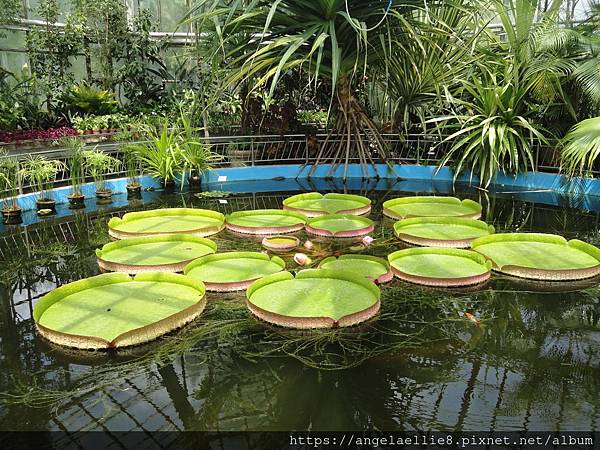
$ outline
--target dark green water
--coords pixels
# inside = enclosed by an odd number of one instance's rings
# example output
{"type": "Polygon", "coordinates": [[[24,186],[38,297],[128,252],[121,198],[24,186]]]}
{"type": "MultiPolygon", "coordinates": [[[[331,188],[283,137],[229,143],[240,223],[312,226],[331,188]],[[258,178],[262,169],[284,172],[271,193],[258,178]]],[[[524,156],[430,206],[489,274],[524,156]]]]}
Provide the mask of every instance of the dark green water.
{"type": "MultiPolygon", "coordinates": [[[[297,332],[270,327],[253,319],[243,305],[244,294],[209,294],[209,306],[199,321],[148,346],[117,354],[68,352],[50,345],[37,337],[30,313],[35,300],[59,285],[98,273],[93,252],[96,247],[108,241],[105,224],[111,212],[51,221],[3,237],[0,276],[0,430],[110,430],[430,430],[599,430],[600,422],[600,289],[592,283],[554,286],[530,284],[496,276],[491,283],[478,291],[447,291],[423,289],[397,281],[383,287],[381,316],[357,328],[333,331],[297,332]],[[466,311],[482,320],[479,327],[464,317],[466,311]]],[[[482,197],[475,191],[459,193],[484,202],[486,220],[501,230],[551,232],[600,244],[598,214],[528,203],[506,196],[502,199],[482,197]]],[[[122,209],[191,205],[224,211],[280,206],[288,193],[228,196],[226,205],[215,199],[201,200],[190,195],[163,196],[154,203],[122,209]]],[[[401,247],[392,234],[390,222],[381,221],[381,203],[399,193],[372,192],[377,242],[364,252],[383,256],[401,247]]],[[[260,249],[260,242],[223,233],[215,237],[220,250],[260,249]]],[[[349,244],[321,244],[320,256],[346,251],[349,244]]],[[[287,257],[291,269],[297,266],[287,257]]]]}

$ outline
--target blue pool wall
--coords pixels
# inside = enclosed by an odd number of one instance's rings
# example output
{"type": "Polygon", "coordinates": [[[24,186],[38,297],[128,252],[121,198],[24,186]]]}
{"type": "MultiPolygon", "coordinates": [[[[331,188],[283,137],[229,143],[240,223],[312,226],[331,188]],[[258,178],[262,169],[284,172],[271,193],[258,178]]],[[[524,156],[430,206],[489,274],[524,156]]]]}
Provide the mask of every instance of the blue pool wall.
{"type": "MultiPolygon", "coordinates": [[[[311,168],[303,165],[278,165],[228,168],[219,168],[203,174],[203,189],[212,191],[245,192],[278,192],[289,191],[382,189],[396,191],[444,194],[451,192],[455,183],[451,169],[444,167],[411,165],[396,165],[392,170],[385,164],[377,165],[378,180],[374,167],[369,167],[369,179],[363,180],[360,164],[348,166],[347,181],[343,182],[344,166],[338,167],[331,178],[330,165],[318,166],[311,178],[306,178],[311,168]]],[[[490,191],[498,195],[512,195],[525,201],[553,205],[563,205],[590,211],[600,211],[600,179],[587,179],[579,178],[570,180],[563,176],[549,173],[536,172],[513,175],[497,175],[490,186],[490,191]]],[[[82,191],[86,197],[86,210],[123,207],[130,204],[126,194],[127,178],[106,181],[107,186],[113,191],[113,202],[106,206],[96,205],[95,186],[92,182],[82,186],[82,191]]],[[[34,223],[39,220],[35,212],[36,195],[32,193],[18,196],[18,204],[24,211],[24,224],[34,223]]],[[[51,195],[57,202],[57,217],[72,215],[73,211],[68,209],[68,196],[71,192],[70,185],[52,190],[51,195]]],[[[142,200],[147,203],[160,196],[160,182],[149,176],[139,179],[142,186],[142,200]]],[[[479,181],[476,177],[460,176],[455,184],[478,186],[479,181]]]]}

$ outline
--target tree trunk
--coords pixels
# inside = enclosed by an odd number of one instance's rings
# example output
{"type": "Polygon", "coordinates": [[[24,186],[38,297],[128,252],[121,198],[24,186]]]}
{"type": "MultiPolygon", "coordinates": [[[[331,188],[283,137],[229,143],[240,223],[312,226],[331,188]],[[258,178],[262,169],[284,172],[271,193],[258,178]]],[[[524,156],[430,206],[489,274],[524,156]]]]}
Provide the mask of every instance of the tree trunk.
{"type": "Polygon", "coordinates": [[[349,165],[353,163],[360,163],[362,178],[366,179],[370,177],[369,166],[373,167],[375,171],[375,177],[380,178],[376,166],[376,161],[385,162],[391,169],[394,165],[389,159],[387,148],[378,128],[366,112],[364,107],[355,95],[350,77],[344,76],[338,81],[336,90],[334,110],[336,117],[335,125],[320,148],[317,158],[307,176],[312,177],[319,164],[330,163],[331,167],[326,177],[333,177],[341,163],[344,167],[343,180],[348,178],[349,165]],[[332,142],[336,137],[340,142],[332,142]]]}

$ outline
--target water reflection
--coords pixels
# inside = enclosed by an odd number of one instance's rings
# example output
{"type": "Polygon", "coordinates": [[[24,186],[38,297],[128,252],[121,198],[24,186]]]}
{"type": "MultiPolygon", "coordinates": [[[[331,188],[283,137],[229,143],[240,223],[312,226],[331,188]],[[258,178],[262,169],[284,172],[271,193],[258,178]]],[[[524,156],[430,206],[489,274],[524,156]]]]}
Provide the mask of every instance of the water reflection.
{"type": "MultiPolygon", "coordinates": [[[[588,282],[557,293],[553,286],[530,284],[500,276],[479,292],[423,290],[397,281],[385,287],[381,317],[360,328],[335,332],[297,333],[269,327],[250,318],[242,304],[243,294],[212,295],[205,315],[197,323],[152,344],[117,354],[69,352],[38,339],[30,313],[35,300],[58,285],[98,273],[92,249],[108,241],[104,224],[110,215],[122,214],[125,210],[108,211],[97,217],[83,214],[30,227],[3,240],[0,299],[0,428],[22,430],[116,431],[143,430],[425,430],[587,430],[600,428],[600,288],[588,282]],[[481,321],[479,327],[465,318],[468,311],[481,321]]],[[[469,192],[469,196],[484,202],[486,215],[500,230],[553,232],[598,243],[598,215],[469,192]]],[[[229,211],[237,209],[279,207],[286,193],[232,196],[226,204],[179,195],[159,198],[159,206],[191,205],[229,211]]],[[[221,251],[242,247],[260,250],[260,243],[223,233],[216,238],[221,251]]],[[[369,253],[384,255],[399,247],[388,228],[379,226],[375,234],[384,245],[371,246],[369,253]]],[[[382,202],[398,194],[392,191],[372,193],[377,217],[382,202]]],[[[155,437],[146,433],[142,439],[151,442],[155,437]]]]}

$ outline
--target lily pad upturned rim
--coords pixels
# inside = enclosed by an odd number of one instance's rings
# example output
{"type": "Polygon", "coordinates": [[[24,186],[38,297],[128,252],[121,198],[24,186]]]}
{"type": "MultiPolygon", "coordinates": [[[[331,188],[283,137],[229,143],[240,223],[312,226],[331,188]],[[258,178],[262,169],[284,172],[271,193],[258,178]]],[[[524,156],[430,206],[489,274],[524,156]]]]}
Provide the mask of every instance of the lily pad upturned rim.
{"type": "Polygon", "coordinates": [[[365,215],[370,213],[372,201],[368,198],[363,196],[353,194],[331,193],[322,194],[318,192],[311,192],[296,195],[286,198],[283,202],[283,208],[287,210],[299,212],[309,217],[317,217],[330,214],[359,215],[365,215]],[[329,199],[350,200],[361,204],[361,206],[354,208],[340,210],[332,212],[319,208],[305,208],[294,206],[294,203],[306,200],[319,200],[321,199],[329,199]]]}
{"type": "Polygon", "coordinates": [[[383,274],[375,279],[370,278],[372,277],[366,277],[377,284],[381,284],[386,283],[392,280],[394,275],[392,271],[389,262],[383,258],[375,256],[370,255],[350,254],[345,254],[338,257],[331,256],[324,259],[319,263],[319,269],[334,270],[347,270],[345,269],[328,269],[324,266],[328,264],[328,263],[339,260],[362,260],[371,261],[382,265],[386,269],[386,273],[383,274]]]}
{"type": "Polygon", "coordinates": [[[97,262],[101,270],[113,272],[121,272],[131,274],[135,274],[145,272],[182,272],[188,264],[198,257],[168,264],[151,265],[143,264],[121,263],[105,259],[104,257],[113,250],[134,246],[152,243],[173,242],[187,242],[201,244],[212,249],[212,253],[216,253],[217,249],[217,244],[213,241],[209,239],[186,234],[175,234],[171,235],[163,235],[147,237],[131,238],[114,241],[105,244],[102,248],[96,249],[97,262]]]}
{"type": "Polygon", "coordinates": [[[350,215],[332,214],[308,219],[305,226],[306,231],[310,234],[319,236],[330,237],[338,237],[343,238],[348,237],[357,237],[366,235],[373,232],[375,224],[371,219],[362,216],[350,215]],[[354,220],[364,223],[363,227],[352,230],[344,230],[333,232],[318,226],[319,222],[335,220],[339,219],[345,219],[354,220]]]}
{"type": "Polygon", "coordinates": [[[401,228],[415,225],[424,224],[436,224],[459,225],[487,231],[490,235],[495,233],[495,228],[480,220],[467,218],[453,217],[412,217],[414,218],[403,219],[395,223],[393,227],[396,236],[401,240],[410,244],[415,245],[429,247],[458,248],[469,248],[471,244],[478,237],[466,237],[462,239],[436,239],[423,237],[408,233],[403,233],[401,228]]]}
{"type": "MultiPolygon", "coordinates": [[[[276,255],[271,256],[264,253],[256,252],[235,251],[208,255],[204,256],[193,261],[186,266],[184,270],[184,275],[193,278],[189,275],[191,271],[206,264],[214,261],[218,261],[230,259],[253,259],[265,261],[269,261],[281,267],[281,271],[285,271],[286,262],[276,255]]],[[[208,291],[223,292],[230,292],[244,290],[254,282],[263,277],[260,276],[245,280],[230,282],[208,282],[204,281],[203,283],[208,291]]]]}
{"type": "Polygon", "coordinates": [[[448,216],[453,217],[477,219],[481,218],[482,209],[482,205],[470,199],[460,199],[456,197],[446,196],[415,196],[411,197],[400,197],[389,200],[383,203],[383,212],[385,216],[398,220],[416,217],[437,217],[435,216],[414,216],[412,215],[402,216],[390,209],[397,205],[415,203],[445,203],[455,205],[460,205],[464,206],[471,211],[459,216],[448,216]]]}
{"type": "Polygon", "coordinates": [[[593,278],[600,275],[600,249],[591,244],[582,241],[577,239],[569,240],[559,235],[542,233],[501,233],[479,238],[472,242],[472,250],[479,252],[492,262],[494,271],[517,277],[534,280],[549,281],[573,281],[593,278]],[[555,269],[533,268],[524,266],[517,264],[506,264],[500,267],[494,262],[493,258],[481,252],[480,248],[484,245],[494,243],[505,243],[509,244],[511,242],[535,242],[566,246],[579,251],[583,252],[596,259],[598,262],[595,266],[567,269],[555,269]]]}
{"type": "Polygon", "coordinates": [[[225,217],[222,213],[211,210],[195,208],[163,208],[159,209],[131,212],[124,214],[122,218],[116,217],[111,218],[108,223],[108,227],[109,235],[116,239],[123,239],[135,237],[142,237],[167,235],[186,234],[202,237],[213,235],[223,230],[225,226],[225,217]],[[199,216],[212,218],[220,221],[220,225],[216,226],[207,226],[191,230],[171,232],[128,232],[117,229],[121,224],[150,217],[175,216],[187,216],[199,216]]]}
{"type": "Polygon", "coordinates": [[[400,250],[392,253],[388,256],[388,260],[391,266],[393,273],[401,280],[423,285],[435,287],[456,287],[480,284],[488,280],[491,276],[492,263],[482,255],[471,250],[450,248],[419,247],[400,250]],[[482,274],[462,277],[433,277],[425,275],[419,275],[407,273],[395,267],[394,262],[403,257],[415,255],[437,255],[454,256],[458,258],[468,258],[481,265],[485,270],[482,274]]]}
{"type": "Polygon", "coordinates": [[[306,216],[296,212],[279,209],[258,209],[260,210],[237,211],[230,214],[225,217],[225,225],[227,229],[237,233],[265,235],[290,233],[302,230],[307,220],[306,216]],[[256,226],[237,225],[231,221],[239,217],[253,216],[254,215],[269,215],[294,217],[299,221],[295,224],[291,225],[279,226],[275,225],[271,226],[256,226]]]}
{"type": "Polygon", "coordinates": [[[55,289],[41,298],[35,305],[33,311],[33,316],[38,332],[46,339],[61,346],[86,350],[102,350],[132,346],[149,342],[163,335],[180,328],[197,318],[204,311],[206,304],[206,290],[203,283],[180,274],[166,273],[144,273],[133,276],[123,273],[107,273],[69,283],[55,289]],[[99,337],[81,335],[66,333],[42,326],[39,322],[45,311],[53,305],[69,295],[107,285],[131,282],[163,282],[183,285],[198,291],[198,302],[172,315],[145,326],[133,328],[110,341],[99,337]]]}
{"type": "Polygon", "coordinates": [[[301,241],[298,237],[289,235],[270,235],[264,237],[261,242],[262,245],[265,249],[276,252],[283,252],[290,251],[300,246],[301,241]],[[294,242],[293,243],[287,244],[276,243],[271,241],[278,238],[283,239],[288,239],[294,242]]]}
{"type": "Polygon", "coordinates": [[[306,269],[297,273],[295,277],[292,273],[285,271],[262,278],[251,284],[246,292],[246,305],[251,313],[263,321],[287,328],[303,329],[332,328],[352,326],[368,320],[375,316],[379,312],[381,305],[381,291],[373,282],[364,277],[357,276],[352,272],[340,270],[322,269],[306,269]],[[330,317],[293,317],[266,310],[253,304],[251,298],[254,293],[265,286],[283,281],[298,279],[312,279],[330,278],[355,283],[365,288],[373,295],[375,300],[372,305],[365,309],[348,314],[336,320],[330,317]]]}

